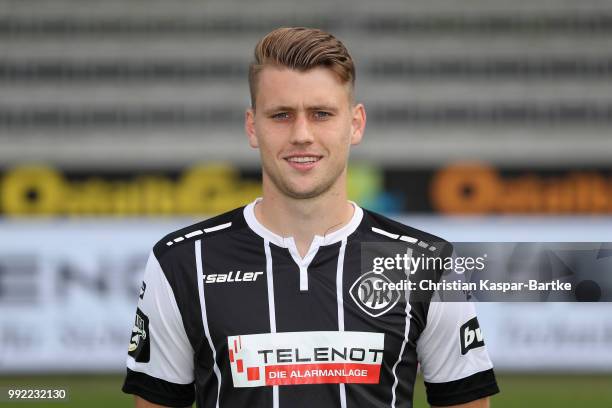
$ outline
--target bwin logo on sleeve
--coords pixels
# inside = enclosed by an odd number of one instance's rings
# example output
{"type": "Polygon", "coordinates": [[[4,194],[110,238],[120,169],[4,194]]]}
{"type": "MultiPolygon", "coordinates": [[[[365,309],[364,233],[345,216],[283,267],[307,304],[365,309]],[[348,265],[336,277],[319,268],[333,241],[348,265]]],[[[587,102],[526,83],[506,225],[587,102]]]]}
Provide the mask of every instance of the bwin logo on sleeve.
{"type": "Polygon", "coordinates": [[[464,355],[470,350],[485,346],[482,333],[480,328],[479,323],[476,317],[474,317],[461,326],[460,330],[460,334],[461,354],[464,355]]]}
{"type": "Polygon", "coordinates": [[[149,362],[150,358],[150,347],[149,324],[149,319],[138,307],[137,310],[134,325],[128,350],[128,354],[134,358],[136,362],[149,362]]]}
{"type": "Polygon", "coordinates": [[[373,317],[378,317],[386,313],[398,303],[400,296],[400,291],[388,289],[392,281],[384,275],[372,271],[364,274],[354,282],[350,289],[350,294],[353,300],[364,312],[373,317]]]}

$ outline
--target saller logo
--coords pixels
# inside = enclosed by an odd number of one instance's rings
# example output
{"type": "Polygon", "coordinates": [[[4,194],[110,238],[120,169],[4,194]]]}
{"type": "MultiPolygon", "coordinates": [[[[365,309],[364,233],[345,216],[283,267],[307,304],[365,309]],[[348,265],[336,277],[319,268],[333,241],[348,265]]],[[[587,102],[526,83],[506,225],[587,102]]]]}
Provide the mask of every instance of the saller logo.
{"type": "Polygon", "coordinates": [[[350,332],[319,331],[315,332],[291,332],[256,334],[236,336],[228,336],[228,354],[234,387],[255,387],[266,386],[335,383],[355,383],[374,384],[379,383],[380,371],[384,350],[384,333],[360,332],[350,332]]]}
{"type": "Polygon", "coordinates": [[[363,275],[353,283],[350,289],[350,294],[355,303],[366,313],[373,317],[378,317],[389,311],[399,301],[400,295],[399,290],[390,290],[388,285],[393,282],[389,278],[382,274],[371,271],[363,275]]]}
{"type": "Polygon", "coordinates": [[[138,308],[137,309],[134,325],[128,350],[128,354],[134,358],[136,362],[149,362],[150,358],[149,318],[138,308]]]}
{"type": "Polygon", "coordinates": [[[255,272],[242,272],[240,270],[236,271],[230,271],[229,273],[211,274],[204,274],[203,277],[205,283],[220,283],[247,282],[251,282],[256,281],[259,276],[263,275],[263,271],[255,272]]]}
{"type": "Polygon", "coordinates": [[[464,356],[469,350],[485,346],[484,343],[483,337],[478,321],[476,317],[474,317],[460,327],[460,336],[461,352],[464,356]]]}

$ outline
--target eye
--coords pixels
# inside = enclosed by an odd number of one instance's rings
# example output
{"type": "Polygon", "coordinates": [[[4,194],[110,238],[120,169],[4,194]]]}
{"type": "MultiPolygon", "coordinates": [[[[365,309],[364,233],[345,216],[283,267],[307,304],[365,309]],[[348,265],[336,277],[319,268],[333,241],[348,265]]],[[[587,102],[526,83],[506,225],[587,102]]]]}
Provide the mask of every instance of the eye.
{"type": "Polygon", "coordinates": [[[315,118],[321,120],[327,119],[328,118],[332,116],[333,115],[329,112],[323,111],[316,111],[314,114],[315,118]]]}
{"type": "Polygon", "coordinates": [[[285,120],[289,119],[290,116],[288,112],[280,112],[272,115],[271,118],[277,120],[285,120]]]}

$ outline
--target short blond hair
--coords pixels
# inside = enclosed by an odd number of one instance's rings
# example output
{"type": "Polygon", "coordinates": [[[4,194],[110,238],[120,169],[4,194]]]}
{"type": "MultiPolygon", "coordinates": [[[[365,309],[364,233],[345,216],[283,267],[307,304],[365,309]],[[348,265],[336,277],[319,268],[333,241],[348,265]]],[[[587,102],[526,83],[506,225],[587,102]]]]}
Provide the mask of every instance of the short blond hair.
{"type": "Polygon", "coordinates": [[[282,27],[274,30],[263,37],[257,44],[254,51],[254,59],[249,66],[249,85],[252,108],[255,108],[255,99],[258,75],[266,65],[280,66],[301,71],[305,71],[317,67],[324,67],[330,69],[337,76],[341,83],[350,85],[351,98],[354,87],[355,79],[355,68],[353,60],[344,44],[332,35],[319,29],[299,27],[282,27]]]}

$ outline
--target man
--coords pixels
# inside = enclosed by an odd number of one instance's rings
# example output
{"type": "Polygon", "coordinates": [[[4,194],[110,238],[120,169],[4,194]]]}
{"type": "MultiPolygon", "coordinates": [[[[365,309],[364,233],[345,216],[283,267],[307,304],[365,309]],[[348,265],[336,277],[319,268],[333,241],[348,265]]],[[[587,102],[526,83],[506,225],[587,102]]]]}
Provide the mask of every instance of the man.
{"type": "Polygon", "coordinates": [[[346,177],[350,146],[360,143],[366,124],[365,108],[353,100],[355,72],[353,62],[344,45],[328,33],[306,28],[280,28],[268,34],[257,44],[249,75],[252,107],[246,112],[245,127],[250,145],[260,150],[263,173],[263,197],[248,205],[165,236],[154,248],[147,265],[130,348],[124,392],[135,394],[137,407],[187,406],[197,401],[198,407],[410,407],[418,362],[422,366],[430,404],[437,406],[488,407],[488,396],[498,392],[492,367],[480,335],[471,304],[411,300],[409,291],[374,291],[379,275],[368,275],[361,263],[362,242],[402,244],[411,254],[448,252],[450,247],[437,238],[363,209],[347,200],[346,177]]]}

